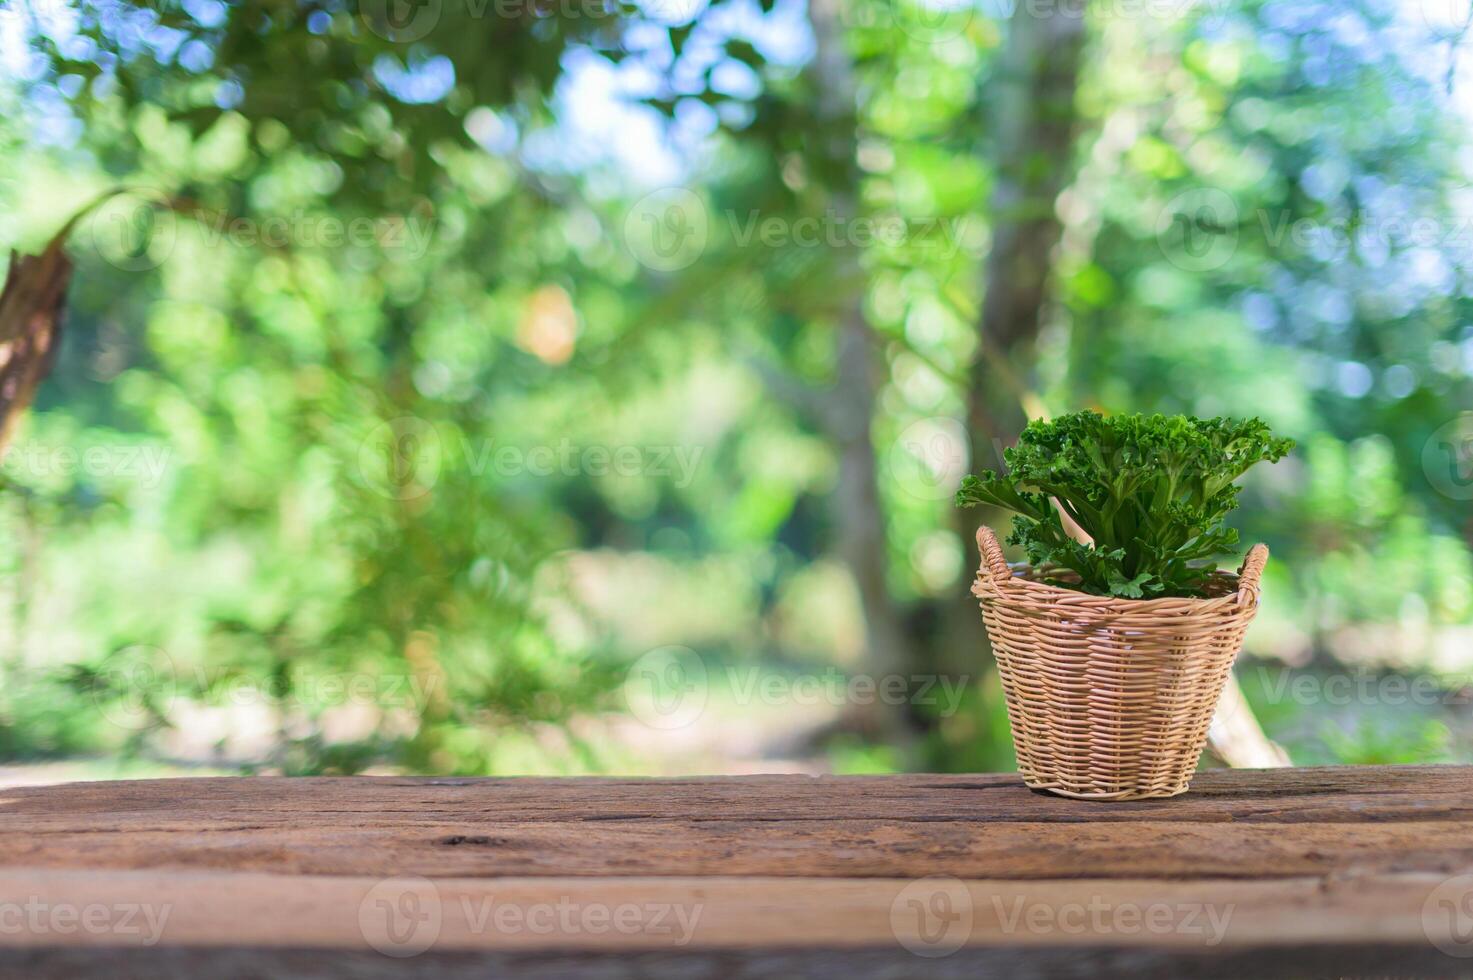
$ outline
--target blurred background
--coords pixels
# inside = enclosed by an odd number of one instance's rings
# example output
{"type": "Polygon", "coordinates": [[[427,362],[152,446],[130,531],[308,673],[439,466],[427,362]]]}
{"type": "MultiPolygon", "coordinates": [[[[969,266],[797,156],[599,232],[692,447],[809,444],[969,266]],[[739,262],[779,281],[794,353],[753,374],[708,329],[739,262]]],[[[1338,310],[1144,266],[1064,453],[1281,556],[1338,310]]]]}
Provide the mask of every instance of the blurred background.
{"type": "Polygon", "coordinates": [[[1079,409],[1260,416],[1300,443],[1292,458],[1251,473],[1237,526],[1273,549],[1263,607],[1236,675],[1259,723],[1296,764],[1473,761],[1473,71],[1466,0],[642,0],[187,0],[146,4],[13,0],[0,6],[0,245],[34,253],[80,211],[60,355],[0,464],[0,781],[17,782],[180,773],[594,773],[971,771],[1013,768],[1006,716],[974,600],[975,526],[1003,515],[954,511],[949,498],[966,471],[995,467],[1027,419],[1079,409]]]}

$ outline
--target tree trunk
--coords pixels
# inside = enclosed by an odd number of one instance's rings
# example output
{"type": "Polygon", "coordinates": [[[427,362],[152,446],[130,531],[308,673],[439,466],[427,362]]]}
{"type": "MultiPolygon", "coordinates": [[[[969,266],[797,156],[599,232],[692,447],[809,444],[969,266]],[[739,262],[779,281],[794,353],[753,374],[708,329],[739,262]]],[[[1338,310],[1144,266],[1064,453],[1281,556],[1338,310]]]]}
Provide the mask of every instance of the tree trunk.
{"type": "Polygon", "coordinates": [[[1074,101],[1084,36],[1082,11],[1059,4],[1048,16],[1020,4],[1011,19],[1006,45],[992,85],[995,187],[991,204],[991,248],[985,266],[985,288],[979,325],[979,352],[971,367],[967,422],[974,437],[988,439],[987,445],[974,447],[974,459],[987,459],[998,445],[1011,445],[1026,421],[1017,396],[998,376],[1009,371],[1028,383],[1047,298],[1049,273],[1062,229],[1054,203],[1073,175],[1071,157],[1078,119],[1074,101]]]}
{"type": "MultiPolygon", "coordinates": [[[[1078,126],[1075,97],[1085,26],[1081,10],[1060,4],[1043,11],[1019,5],[1012,16],[1000,61],[985,88],[995,181],[990,210],[991,247],[985,263],[983,299],[977,325],[977,350],[968,373],[967,419],[973,469],[1003,470],[1002,450],[1015,442],[1027,420],[1023,403],[1030,398],[1037,339],[1045,313],[1053,255],[1063,230],[1054,208],[1059,193],[1073,179],[1072,152],[1078,126]]],[[[970,595],[963,593],[945,609],[942,648],[937,654],[947,671],[972,664],[989,649],[978,608],[970,595]]],[[[970,509],[957,511],[955,529],[975,570],[980,559],[973,545],[977,523],[999,521],[1003,515],[970,509]]]]}
{"type": "Polygon", "coordinates": [[[1274,768],[1291,766],[1292,762],[1284,748],[1267,738],[1234,676],[1230,674],[1209,728],[1208,751],[1230,768],[1274,768]]]}
{"type": "MultiPolygon", "coordinates": [[[[64,242],[73,224],[69,222],[37,257],[13,252],[0,299],[0,458],[4,453],[21,415],[30,404],[38,386],[53,366],[59,345],[63,305],[73,266],[64,251],[64,242]]],[[[9,655],[0,658],[0,684],[9,684],[9,674],[24,654],[39,536],[28,503],[22,498],[21,540],[6,543],[19,554],[20,574],[16,581],[13,640],[9,655]]]]}
{"type": "MultiPolygon", "coordinates": [[[[834,253],[833,282],[845,293],[837,300],[836,384],[825,414],[841,460],[835,515],[840,555],[857,585],[867,625],[866,669],[876,677],[910,674],[916,661],[914,645],[906,629],[902,611],[889,590],[886,521],[880,498],[876,457],[871,428],[879,383],[878,344],[863,309],[865,279],[856,250],[840,246],[834,253]]],[[[811,73],[816,93],[818,151],[822,156],[829,206],[841,222],[858,217],[857,92],[850,58],[844,47],[841,0],[810,0],[809,13],[816,44],[811,73]]],[[[904,757],[911,753],[915,734],[905,709],[878,703],[854,707],[848,722],[898,748],[904,757]]]]}
{"type": "Polygon", "coordinates": [[[50,371],[59,345],[62,311],[72,266],[64,251],[65,238],[71,223],[37,256],[21,255],[13,252],[4,287],[0,295],[0,452],[6,446],[20,417],[33,399],[36,388],[50,371]]]}

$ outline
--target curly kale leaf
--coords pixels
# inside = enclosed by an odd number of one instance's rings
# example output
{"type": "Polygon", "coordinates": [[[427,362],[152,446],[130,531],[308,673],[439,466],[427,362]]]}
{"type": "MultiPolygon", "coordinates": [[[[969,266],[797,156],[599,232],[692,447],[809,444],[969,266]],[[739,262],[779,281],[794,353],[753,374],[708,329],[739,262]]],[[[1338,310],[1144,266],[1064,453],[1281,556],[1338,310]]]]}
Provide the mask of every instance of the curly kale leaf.
{"type": "Polygon", "coordinates": [[[1028,424],[1017,446],[1005,452],[1008,474],[985,473],[965,480],[955,499],[958,506],[990,505],[1016,513],[1011,543],[1024,547],[1032,564],[1050,569],[1059,584],[1094,594],[1139,598],[1200,595],[1219,558],[1238,545],[1237,533],[1223,523],[1238,501],[1238,479],[1257,462],[1277,462],[1293,449],[1293,440],[1274,438],[1263,420],[1151,415],[1104,416],[1088,411],[1028,424]],[[1074,541],[1065,531],[1059,512],[1071,518],[1095,543],[1091,546],[1074,541]]]}

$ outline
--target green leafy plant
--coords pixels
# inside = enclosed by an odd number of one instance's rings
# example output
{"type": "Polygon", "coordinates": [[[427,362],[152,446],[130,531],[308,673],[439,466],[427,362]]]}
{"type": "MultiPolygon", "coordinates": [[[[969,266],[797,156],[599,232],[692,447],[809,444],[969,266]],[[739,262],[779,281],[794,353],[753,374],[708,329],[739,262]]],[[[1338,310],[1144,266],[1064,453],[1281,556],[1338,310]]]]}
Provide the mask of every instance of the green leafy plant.
{"type": "Polygon", "coordinates": [[[1017,446],[1006,451],[1007,475],[988,472],[966,478],[956,497],[957,506],[992,505],[1016,512],[1009,542],[1024,547],[1031,563],[1050,583],[1093,594],[1137,598],[1201,596],[1218,559],[1238,546],[1238,533],[1225,525],[1225,518],[1237,505],[1240,477],[1257,462],[1279,460],[1295,446],[1292,440],[1274,438],[1264,421],[1153,415],[1104,416],[1087,411],[1028,424],[1017,446]],[[1060,514],[1061,509],[1094,541],[1090,545],[1069,537],[1060,514]]]}

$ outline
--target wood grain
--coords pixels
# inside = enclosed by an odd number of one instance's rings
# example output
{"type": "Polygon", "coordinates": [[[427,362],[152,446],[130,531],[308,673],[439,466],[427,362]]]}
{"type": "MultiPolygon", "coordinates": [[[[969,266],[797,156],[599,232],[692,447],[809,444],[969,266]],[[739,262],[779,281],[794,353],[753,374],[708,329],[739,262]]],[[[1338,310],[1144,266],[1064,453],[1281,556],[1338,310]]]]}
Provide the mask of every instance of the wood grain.
{"type": "Polygon", "coordinates": [[[41,896],[55,905],[152,908],[158,928],[141,912],[124,928],[45,927],[6,935],[8,945],[85,945],[134,948],[155,945],[359,948],[386,916],[400,915],[399,898],[417,895],[405,933],[422,930],[438,949],[621,949],[861,947],[894,946],[919,913],[905,899],[951,888],[956,946],[1153,946],[1192,949],[1344,941],[1408,943],[1429,941],[1423,904],[1443,875],[1373,875],[1333,882],[1310,878],[1257,882],[1199,880],[1175,882],[1128,880],[1081,883],[923,879],[917,892],[910,880],[735,877],[703,878],[379,878],[311,877],[221,872],[92,872],[15,870],[0,872],[0,895],[41,896]]]}
{"type": "Polygon", "coordinates": [[[675,779],[331,778],[208,778],[85,783],[0,790],[0,831],[20,820],[30,829],[81,829],[103,825],[125,829],[238,825],[411,826],[426,820],[530,822],[553,821],[617,822],[649,820],[775,822],[862,819],[907,822],[1137,823],[1146,820],[1192,823],[1336,823],[1473,821],[1473,768],[1454,765],[1205,771],[1196,776],[1190,794],[1173,799],[1124,802],[1077,801],[1029,791],[1015,774],[822,777],[787,775],[675,779]]]}
{"type": "Polygon", "coordinates": [[[132,968],[147,976],[378,975],[389,966],[450,975],[609,976],[756,976],[795,970],[825,976],[1107,975],[1349,975],[1369,970],[1436,975],[1473,964],[1441,951],[1460,947],[1437,897],[1473,868],[1473,769],[1461,766],[1202,772],[1187,797],[1134,803],[1082,803],[1029,792],[1015,776],[765,777],[686,779],[195,779],[76,784],[0,790],[0,971],[55,977],[132,968]],[[8,928],[6,915],[28,903],[43,908],[169,908],[158,943],[112,929],[8,928]],[[496,928],[490,909],[654,909],[698,913],[683,939],[644,916],[628,931],[559,922],[549,932],[524,919],[496,928]],[[433,945],[404,961],[374,950],[372,916],[425,909],[431,895],[438,919],[433,945]],[[962,941],[939,957],[916,956],[902,939],[907,921],[935,903],[970,915],[962,941]],[[1165,913],[1165,929],[1075,921],[1093,907],[1165,913]],[[1218,934],[1182,926],[1189,909],[1220,917],[1218,934]]]}
{"type": "Polygon", "coordinates": [[[534,876],[553,875],[753,875],[809,877],[903,877],[935,874],[1010,879],[1171,878],[1201,876],[1253,879],[1389,871],[1446,871],[1473,865],[1473,820],[1296,826],[1291,834],[1266,824],[1208,825],[1159,821],[1089,825],[1010,822],[799,821],[750,823],[741,821],[517,822],[465,819],[449,822],[430,816],[412,826],[362,827],[212,825],[155,830],[71,829],[0,835],[0,865],[45,868],[148,869],[220,869],[316,875],[534,876]]]}

